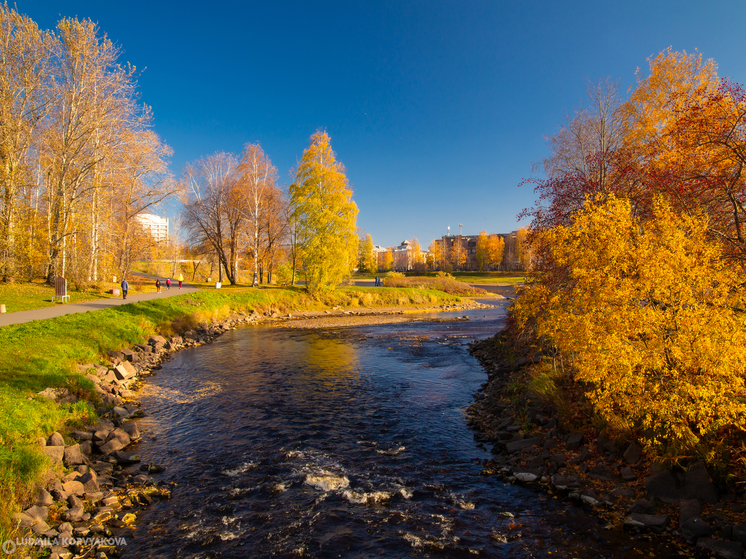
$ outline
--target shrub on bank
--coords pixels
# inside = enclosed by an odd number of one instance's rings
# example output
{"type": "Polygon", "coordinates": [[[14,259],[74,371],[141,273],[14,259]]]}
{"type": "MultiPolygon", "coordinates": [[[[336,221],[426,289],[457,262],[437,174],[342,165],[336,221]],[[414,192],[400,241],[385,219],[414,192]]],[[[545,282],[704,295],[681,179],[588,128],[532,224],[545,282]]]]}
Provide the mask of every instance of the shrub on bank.
{"type": "Polygon", "coordinates": [[[698,455],[714,463],[723,457],[714,452],[726,432],[741,431],[746,421],[746,331],[743,320],[744,296],[738,277],[723,259],[721,247],[709,239],[707,218],[696,215],[678,215],[664,201],[654,203],[652,215],[644,221],[633,214],[629,201],[610,198],[605,203],[589,203],[574,216],[573,224],[535,233],[546,267],[536,280],[525,288],[511,308],[517,340],[536,345],[555,357],[561,373],[571,378],[576,387],[581,387],[595,410],[613,432],[630,434],[646,444],[648,451],[674,461],[698,455]]]}
{"type": "Polygon", "coordinates": [[[436,277],[402,277],[386,278],[385,283],[386,287],[426,289],[439,291],[453,295],[462,296],[476,296],[489,294],[485,290],[474,288],[467,284],[456,280],[451,276],[444,275],[436,277]]]}

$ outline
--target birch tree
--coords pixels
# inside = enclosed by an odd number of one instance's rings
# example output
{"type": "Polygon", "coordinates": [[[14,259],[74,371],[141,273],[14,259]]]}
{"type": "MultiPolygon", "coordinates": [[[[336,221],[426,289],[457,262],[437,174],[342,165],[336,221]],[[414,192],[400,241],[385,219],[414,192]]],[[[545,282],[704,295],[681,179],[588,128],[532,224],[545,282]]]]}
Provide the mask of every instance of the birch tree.
{"type": "Polygon", "coordinates": [[[256,144],[246,144],[238,170],[240,185],[245,197],[245,213],[250,229],[254,266],[252,286],[256,288],[259,284],[260,232],[263,222],[267,221],[264,215],[268,209],[273,191],[276,187],[277,171],[258,143],[256,144]]]}
{"type": "Polygon", "coordinates": [[[197,244],[208,244],[213,250],[218,261],[219,279],[222,283],[223,270],[231,284],[236,284],[236,263],[239,247],[239,238],[244,212],[235,173],[239,163],[234,155],[222,152],[201,159],[194,163],[187,165],[182,181],[184,209],[183,214],[185,228],[189,233],[192,241],[197,244]]]}
{"type": "Polygon", "coordinates": [[[19,198],[21,189],[32,181],[33,165],[29,158],[35,133],[50,107],[50,61],[51,39],[48,33],[40,31],[36,23],[26,16],[19,14],[6,4],[0,5],[0,252],[2,259],[0,266],[4,281],[14,281],[18,257],[17,250],[19,198]]]}
{"type": "Polygon", "coordinates": [[[303,263],[308,289],[312,291],[332,289],[345,278],[350,276],[355,266],[358,247],[358,239],[356,233],[356,218],[358,211],[342,164],[336,160],[336,156],[331,147],[328,133],[319,131],[311,137],[310,143],[295,171],[295,180],[289,190],[298,247],[303,263]]]}
{"type": "Polygon", "coordinates": [[[134,67],[123,68],[115,63],[120,52],[106,36],[99,37],[98,27],[92,21],[67,18],[58,23],[59,39],[56,43],[54,85],[56,96],[42,147],[49,180],[49,266],[47,277],[50,282],[65,271],[65,250],[68,237],[76,233],[71,227],[74,220],[73,212],[84,197],[100,186],[96,173],[105,157],[121,142],[121,130],[136,121],[134,67]]]}

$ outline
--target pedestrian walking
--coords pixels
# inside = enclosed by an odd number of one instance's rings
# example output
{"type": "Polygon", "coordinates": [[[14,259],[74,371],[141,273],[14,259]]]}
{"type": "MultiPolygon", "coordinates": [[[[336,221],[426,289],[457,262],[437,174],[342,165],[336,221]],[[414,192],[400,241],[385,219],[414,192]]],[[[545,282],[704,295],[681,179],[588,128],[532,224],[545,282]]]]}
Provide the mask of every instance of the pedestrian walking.
{"type": "Polygon", "coordinates": [[[179,289],[181,289],[183,284],[183,276],[181,273],[179,276],[179,289]]]}
{"type": "Polygon", "coordinates": [[[126,279],[123,279],[120,285],[122,290],[123,295],[123,299],[126,299],[129,288],[129,285],[126,279]]]}
{"type": "Polygon", "coordinates": [[[161,284],[160,279],[157,279],[156,282],[157,293],[160,293],[161,291],[161,284]]]}
{"type": "Polygon", "coordinates": [[[166,284],[167,290],[170,290],[171,285],[171,281],[170,278],[167,278],[166,280],[166,284]]]}

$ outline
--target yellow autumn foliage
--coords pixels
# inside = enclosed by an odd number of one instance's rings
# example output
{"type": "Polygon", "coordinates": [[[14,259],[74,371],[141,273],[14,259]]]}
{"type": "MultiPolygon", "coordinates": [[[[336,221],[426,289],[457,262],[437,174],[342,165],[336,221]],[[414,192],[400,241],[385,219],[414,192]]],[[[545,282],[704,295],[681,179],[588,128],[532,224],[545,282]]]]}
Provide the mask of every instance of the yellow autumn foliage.
{"type": "Polygon", "coordinates": [[[743,428],[746,415],[744,376],[746,369],[746,330],[743,293],[736,273],[725,264],[720,247],[707,236],[707,219],[701,215],[679,215],[660,199],[654,201],[652,217],[644,222],[634,216],[629,200],[611,197],[604,202],[587,204],[576,214],[572,225],[536,232],[536,243],[549,265],[513,304],[512,315],[519,328],[532,327],[539,338],[554,346],[572,365],[573,377],[587,387],[589,397],[598,413],[611,424],[637,431],[657,450],[678,451],[690,449],[728,425],[743,428]]]}

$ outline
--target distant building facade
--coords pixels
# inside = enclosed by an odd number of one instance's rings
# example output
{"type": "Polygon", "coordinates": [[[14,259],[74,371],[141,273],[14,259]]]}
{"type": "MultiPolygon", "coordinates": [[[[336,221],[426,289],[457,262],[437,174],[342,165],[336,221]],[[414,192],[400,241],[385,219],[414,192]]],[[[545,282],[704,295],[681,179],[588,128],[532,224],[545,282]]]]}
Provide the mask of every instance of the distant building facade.
{"type": "MultiPolygon", "coordinates": [[[[445,261],[452,263],[457,261],[462,263],[456,269],[463,270],[478,270],[478,265],[476,252],[479,235],[445,235],[435,241],[439,246],[443,262],[435,262],[436,268],[441,269],[445,266],[445,261]]],[[[496,234],[504,240],[504,247],[503,258],[499,269],[512,270],[521,268],[518,256],[518,230],[505,234],[496,234]]]]}
{"type": "Polygon", "coordinates": [[[153,214],[140,214],[135,217],[145,231],[149,233],[157,243],[164,243],[168,241],[169,235],[169,218],[163,218],[153,214]]]}
{"type": "MultiPolygon", "coordinates": [[[[414,269],[415,259],[414,252],[410,241],[404,240],[399,246],[386,248],[376,245],[373,250],[376,253],[378,266],[379,270],[384,271],[387,265],[387,255],[390,254],[391,264],[392,271],[405,272],[414,269]]],[[[421,251],[424,260],[427,251],[421,251]]]]}

